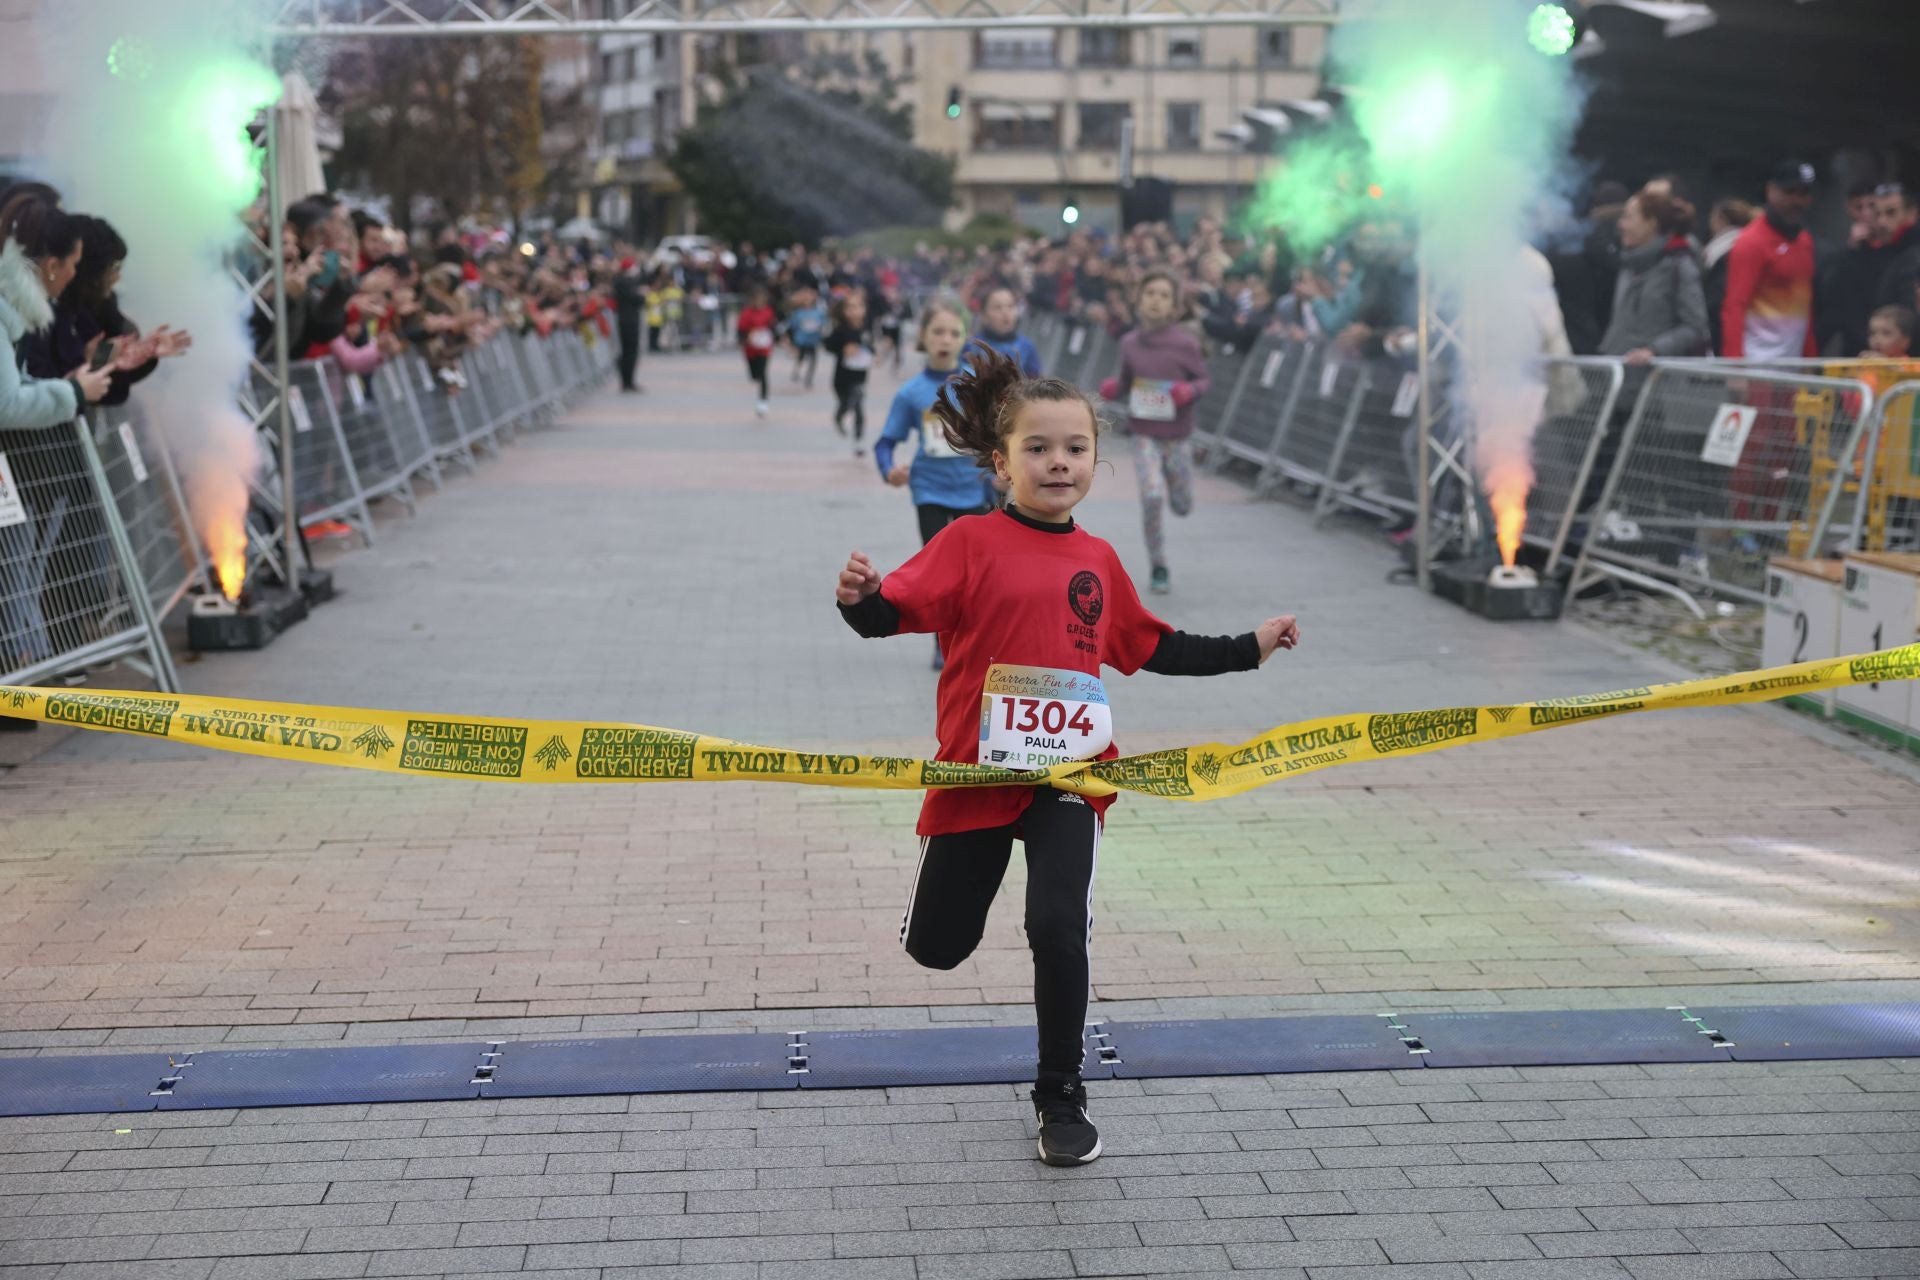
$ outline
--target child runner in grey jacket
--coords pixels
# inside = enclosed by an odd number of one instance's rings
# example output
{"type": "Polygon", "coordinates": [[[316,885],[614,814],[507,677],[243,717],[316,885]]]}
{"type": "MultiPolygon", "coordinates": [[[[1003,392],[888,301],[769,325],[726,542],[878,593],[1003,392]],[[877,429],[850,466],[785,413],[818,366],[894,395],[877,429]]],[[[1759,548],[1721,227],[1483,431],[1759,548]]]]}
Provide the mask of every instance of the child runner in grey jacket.
{"type": "Polygon", "coordinates": [[[1193,504],[1192,405],[1210,386],[1203,353],[1197,337],[1174,323],[1180,312],[1179,286],[1171,274],[1153,270],[1142,279],[1138,304],[1139,327],[1121,338],[1119,371],[1100,386],[1103,399],[1125,402],[1133,441],[1145,536],[1151,565],[1150,592],[1163,595],[1170,590],[1163,525],[1163,508],[1169,505],[1177,516],[1189,515],[1193,504]]]}

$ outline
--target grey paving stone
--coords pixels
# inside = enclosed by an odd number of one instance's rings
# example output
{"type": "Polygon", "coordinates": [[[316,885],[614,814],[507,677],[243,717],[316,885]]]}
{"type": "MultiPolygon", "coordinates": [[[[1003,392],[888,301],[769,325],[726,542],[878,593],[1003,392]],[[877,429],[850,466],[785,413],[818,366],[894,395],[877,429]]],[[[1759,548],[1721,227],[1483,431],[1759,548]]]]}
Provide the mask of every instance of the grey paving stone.
{"type": "Polygon", "coordinates": [[[1823,1224],[1740,1227],[1736,1228],[1692,1227],[1682,1229],[1682,1233],[1696,1248],[1708,1253],[1737,1250],[1811,1250],[1846,1247],[1845,1242],[1831,1229],[1823,1224]]]}
{"type": "Polygon", "coordinates": [[[508,1221],[466,1221],[460,1224],[453,1244],[462,1247],[493,1245],[537,1245],[602,1241],[609,1239],[610,1217],[589,1218],[575,1217],[508,1221]]]}
{"type": "Polygon", "coordinates": [[[1909,1277],[1920,1275],[1920,1249],[1902,1248],[1866,1250],[1841,1249],[1809,1251],[1780,1247],[1772,1251],[1796,1276],[1813,1280],[1830,1277],[1909,1277]]]}
{"type": "Polygon", "coordinates": [[[1793,1274],[1785,1264],[1770,1253],[1737,1253],[1713,1255],[1685,1254],[1626,1258],[1621,1261],[1637,1280],[1792,1280],[1793,1274]]]}
{"type": "Polygon", "coordinates": [[[1125,1221],[1138,1224],[1202,1219],[1207,1216],[1199,1200],[1193,1197],[1167,1197],[1155,1199],[1077,1199],[1056,1201],[1051,1206],[1062,1223],[1125,1221]]]}
{"type": "Polygon", "coordinates": [[[1465,1263],[1505,1260],[1538,1259],[1543,1255],[1526,1235],[1470,1235],[1421,1236],[1381,1238],[1380,1244],[1396,1267],[1408,1264],[1433,1263],[1465,1263]]]}
{"type": "Polygon", "coordinates": [[[1544,1255],[1557,1258],[1588,1257],[1616,1257],[1637,1254],[1669,1254],[1684,1253],[1695,1247],[1688,1238],[1674,1229],[1620,1230],[1605,1229],[1536,1233],[1531,1237],[1544,1255]]]}
{"type": "MultiPolygon", "coordinates": [[[[1071,1254],[1076,1273],[1081,1276],[1117,1276],[1134,1275],[1147,1271],[1180,1271],[1205,1268],[1221,1269],[1230,1264],[1228,1252],[1218,1246],[1138,1246],[1129,1248],[1072,1249],[1071,1254]]],[[[1273,1246],[1235,1246],[1255,1249],[1273,1246]]]]}
{"type": "Polygon", "coordinates": [[[300,1250],[306,1233],[305,1229],[281,1229],[277,1230],[246,1230],[168,1233],[157,1236],[146,1256],[150,1258],[180,1258],[219,1257],[235,1254],[295,1253],[300,1250]]]}
{"type": "Polygon", "coordinates": [[[1275,1216],[1251,1216],[1235,1218],[1210,1218],[1147,1222],[1135,1224],[1141,1243],[1153,1246],[1222,1244],[1256,1242],[1285,1242],[1297,1239],[1284,1217],[1275,1216]]]}
{"type": "Polygon", "coordinates": [[[348,1280],[362,1275],[371,1257],[371,1253],[332,1253],[319,1255],[293,1254],[225,1256],[216,1261],[211,1273],[212,1280],[348,1280]]]}
{"type": "Polygon", "coordinates": [[[1641,1207],[1598,1207],[1585,1212],[1596,1227],[1611,1228],[1748,1226],[1881,1221],[1886,1216],[1866,1200],[1773,1200],[1712,1203],[1664,1204],[1641,1207]]]}
{"type": "MultiPolygon", "coordinates": [[[[988,1239],[984,1228],[954,1228],[910,1231],[862,1231],[838,1233],[831,1237],[829,1256],[852,1258],[908,1256],[929,1256],[951,1253],[980,1253],[988,1250],[988,1239]]],[[[1137,1243],[1137,1238],[1130,1238],[1130,1242],[1137,1243]]]]}
{"type": "Polygon", "coordinates": [[[1903,1221],[1863,1221],[1832,1224],[1834,1231],[1854,1247],[1878,1249],[1920,1246],[1920,1221],[1907,1220],[1903,1221]]]}
{"type": "Polygon", "coordinates": [[[939,1255],[916,1258],[916,1280],[1053,1280],[1077,1275],[1071,1257],[1066,1251],[1033,1251],[1022,1253],[1001,1253],[966,1255],[939,1255]]]}
{"type": "Polygon", "coordinates": [[[683,1240],[679,1242],[680,1262],[692,1264],[711,1262],[739,1262],[748,1261],[778,1263],[835,1257],[835,1237],[825,1234],[765,1237],[718,1237],[683,1240]]]}
{"type": "Polygon", "coordinates": [[[1534,1208],[1571,1208],[1582,1209],[1593,1206],[1638,1205],[1646,1202],[1634,1184],[1608,1182],[1541,1185],[1499,1186],[1489,1189],[1500,1207],[1511,1210],[1534,1208]]]}
{"type": "Polygon", "coordinates": [[[776,1271],[767,1271],[767,1264],[763,1264],[763,1274],[770,1280],[776,1276],[799,1280],[915,1280],[914,1259],[901,1258],[837,1259],[829,1262],[805,1261],[789,1264],[778,1264],[776,1271]]]}
{"type": "Polygon", "coordinates": [[[483,1271],[519,1271],[527,1250],[517,1246],[492,1247],[378,1251],[373,1254],[363,1275],[367,1276],[462,1275],[483,1271]]]}
{"type": "Polygon", "coordinates": [[[1465,1264],[1472,1280],[1628,1280],[1630,1275],[1621,1262],[1613,1259],[1590,1258],[1586,1259],[1551,1259],[1539,1261],[1490,1261],[1465,1264]]]}
{"type": "Polygon", "coordinates": [[[69,1263],[60,1269],[62,1280],[176,1280],[205,1280],[213,1271],[216,1260],[209,1258],[126,1261],[94,1261],[69,1263]]]}

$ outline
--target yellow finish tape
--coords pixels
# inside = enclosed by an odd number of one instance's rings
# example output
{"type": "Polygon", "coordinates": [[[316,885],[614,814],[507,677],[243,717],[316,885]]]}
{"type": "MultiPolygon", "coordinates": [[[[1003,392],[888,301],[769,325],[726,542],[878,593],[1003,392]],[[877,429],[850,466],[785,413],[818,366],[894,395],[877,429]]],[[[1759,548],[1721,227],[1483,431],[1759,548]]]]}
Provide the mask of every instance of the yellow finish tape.
{"type": "Polygon", "coordinates": [[[394,773],[531,783],[700,781],[755,781],[898,790],[1015,784],[1046,785],[1090,795],[1130,792],[1197,801],[1233,795],[1284,778],[1343,764],[1426,752],[1633,712],[1758,702],[1852,685],[1920,678],[1920,643],[1877,652],[1689,681],[1509,705],[1331,716],[1279,726],[1237,745],[1213,743],[1027,771],[910,758],[802,751],[754,745],[677,730],[627,724],[444,716],[181,695],[0,687],[0,713],[60,724],[152,737],[245,754],[394,773]]]}

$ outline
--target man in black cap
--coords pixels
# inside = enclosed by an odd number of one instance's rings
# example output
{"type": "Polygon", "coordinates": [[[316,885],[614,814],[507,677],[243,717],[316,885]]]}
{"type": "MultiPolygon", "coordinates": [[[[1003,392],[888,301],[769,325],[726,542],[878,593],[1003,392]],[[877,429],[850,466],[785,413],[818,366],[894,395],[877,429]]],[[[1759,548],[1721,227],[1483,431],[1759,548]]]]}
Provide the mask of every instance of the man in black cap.
{"type": "Polygon", "coordinates": [[[1766,213],[1750,223],[1729,252],[1726,294],[1722,314],[1725,356],[1731,358],[1774,359],[1817,355],[1813,321],[1814,243],[1804,224],[1811,201],[1815,174],[1812,164],[1789,160],[1776,167],[1766,187],[1766,213]]]}

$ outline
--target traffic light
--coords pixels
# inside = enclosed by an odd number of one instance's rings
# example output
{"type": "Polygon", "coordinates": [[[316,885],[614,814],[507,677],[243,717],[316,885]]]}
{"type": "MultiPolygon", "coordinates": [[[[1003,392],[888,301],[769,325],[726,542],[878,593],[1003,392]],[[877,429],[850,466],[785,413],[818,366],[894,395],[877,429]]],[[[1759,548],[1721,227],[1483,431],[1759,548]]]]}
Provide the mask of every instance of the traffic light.
{"type": "Polygon", "coordinates": [[[947,101],[946,114],[949,119],[959,119],[962,114],[961,96],[963,92],[958,85],[950,87],[947,101]]]}

